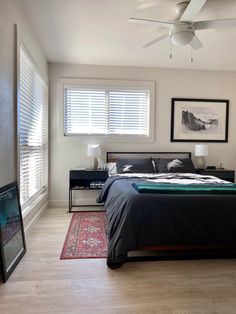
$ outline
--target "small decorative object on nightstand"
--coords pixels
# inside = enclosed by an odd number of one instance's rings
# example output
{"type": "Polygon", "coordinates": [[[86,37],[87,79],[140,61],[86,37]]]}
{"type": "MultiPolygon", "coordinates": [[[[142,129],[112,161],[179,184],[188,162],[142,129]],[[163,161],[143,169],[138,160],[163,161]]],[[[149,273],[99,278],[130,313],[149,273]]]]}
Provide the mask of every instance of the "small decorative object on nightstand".
{"type": "Polygon", "coordinates": [[[87,152],[87,156],[92,157],[91,162],[90,168],[94,170],[96,170],[98,167],[98,161],[97,157],[99,157],[101,153],[100,150],[100,145],[98,144],[88,144],[87,152]]]}
{"type": "Polygon", "coordinates": [[[222,168],[217,168],[215,169],[198,169],[196,170],[198,174],[205,175],[211,175],[230,182],[234,183],[235,173],[235,172],[236,171],[222,168]]]}
{"type": "Polygon", "coordinates": [[[102,188],[105,182],[108,177],[108,171],[106,170],[99,170],[83,169],[75,168],[70,170],[69,177],[69,212],[72,212],[72,207],[77,207],[80,205],[72,204],[73,196],[72,194],[73,190],[97,190],[102,188]]]}
{"type": "Polygon", "coordinates": [[[206,156],[208,156],[208,147],[207,145],[199,144],[200,145],[195,145],[195,155],[197,158],[197,169],[205,169],[206,167],[205,155],[206,156]]]}
{"type": "Polygon", "coordinates": [[[224,165],[223,161],[220,161],[218,167],[220,169],[224,169],[224,165]]]}

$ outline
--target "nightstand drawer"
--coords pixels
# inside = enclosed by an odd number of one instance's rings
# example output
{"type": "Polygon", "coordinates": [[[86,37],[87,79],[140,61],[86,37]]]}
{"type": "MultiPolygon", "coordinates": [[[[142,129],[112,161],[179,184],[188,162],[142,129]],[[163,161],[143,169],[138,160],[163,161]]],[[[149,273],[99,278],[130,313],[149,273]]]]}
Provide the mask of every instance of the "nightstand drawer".
{"type": "Polygon", "coordinates": [[[70,173],[70,179],[73,180],[79,179],[79,180],[83,179],[96,181],[94,180],[105,180],[108,178],[108,174],[107,171],[103,170],[71,170],[70,173]]]}

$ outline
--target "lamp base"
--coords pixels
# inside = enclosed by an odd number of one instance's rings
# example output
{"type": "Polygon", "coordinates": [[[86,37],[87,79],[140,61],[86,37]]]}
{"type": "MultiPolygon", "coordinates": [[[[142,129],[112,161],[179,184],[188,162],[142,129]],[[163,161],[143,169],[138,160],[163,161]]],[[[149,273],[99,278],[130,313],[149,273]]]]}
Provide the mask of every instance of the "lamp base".
{"type": "Polygon", "coordinates": [[[90,169],[95,170],[97,170],[98,166],[98,159],[95,157],[91,159],[90,165],[90,169]]]}
{"type": "Polygon", "coordinates": [[[196,163],[197,169],[205,169],[206,167],[206,161],[204,157],[202,156],[198,156],[197,159],[197,165],[196,163]]]}

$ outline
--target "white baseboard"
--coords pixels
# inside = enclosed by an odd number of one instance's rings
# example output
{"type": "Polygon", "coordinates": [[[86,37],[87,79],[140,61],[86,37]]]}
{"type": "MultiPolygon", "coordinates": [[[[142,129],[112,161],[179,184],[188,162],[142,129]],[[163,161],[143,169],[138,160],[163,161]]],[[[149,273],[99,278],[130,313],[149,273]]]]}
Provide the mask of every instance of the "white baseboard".
{"type": "MultiPolygon", "coordinates": [[[[87,198],[85,199],[73,200],[73,204],[75,204],[79,206],[98,206],[98,208],[101,204],[96,203],[95,199],[93,198],[89,199],[87,198]]],[[[48,205],[49,209],[50,208],[60,207],[69,208],[69,204],[68,200],[49,200],[48,205]]]]}
{"type": "Polygon", "coordinates": [[[24,222],[24,227],[25,237],[27,238],[34,225],[37,223],[43,213],[48,207],[48,202],[46,202],[38,208],[36,208],[26,215],[23,220],[24,222]]]}

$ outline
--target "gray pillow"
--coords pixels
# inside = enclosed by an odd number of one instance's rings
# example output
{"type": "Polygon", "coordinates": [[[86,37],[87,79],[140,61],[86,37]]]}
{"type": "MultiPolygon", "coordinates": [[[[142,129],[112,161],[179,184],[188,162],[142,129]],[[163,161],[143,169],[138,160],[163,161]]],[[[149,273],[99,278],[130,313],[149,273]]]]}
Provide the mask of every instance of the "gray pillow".
{"type": "Polygon", "coordinates": [[[153,173],[155,172],[151,158],[145,158],[141,159],[117,159],[116,164],[117,168],[117,172],[118,174],[127,173],[153,173]]]}
{"type": "Polygon", "coordinates": [[[188,158],[181,159],[177,158],[170,158],[172,159],[164,158],[155,158],[153,159],[155,164],[156,172],[161,173],[174,173],[178,172],[187,173],[196,173],[192,160],[188,158]]]}

